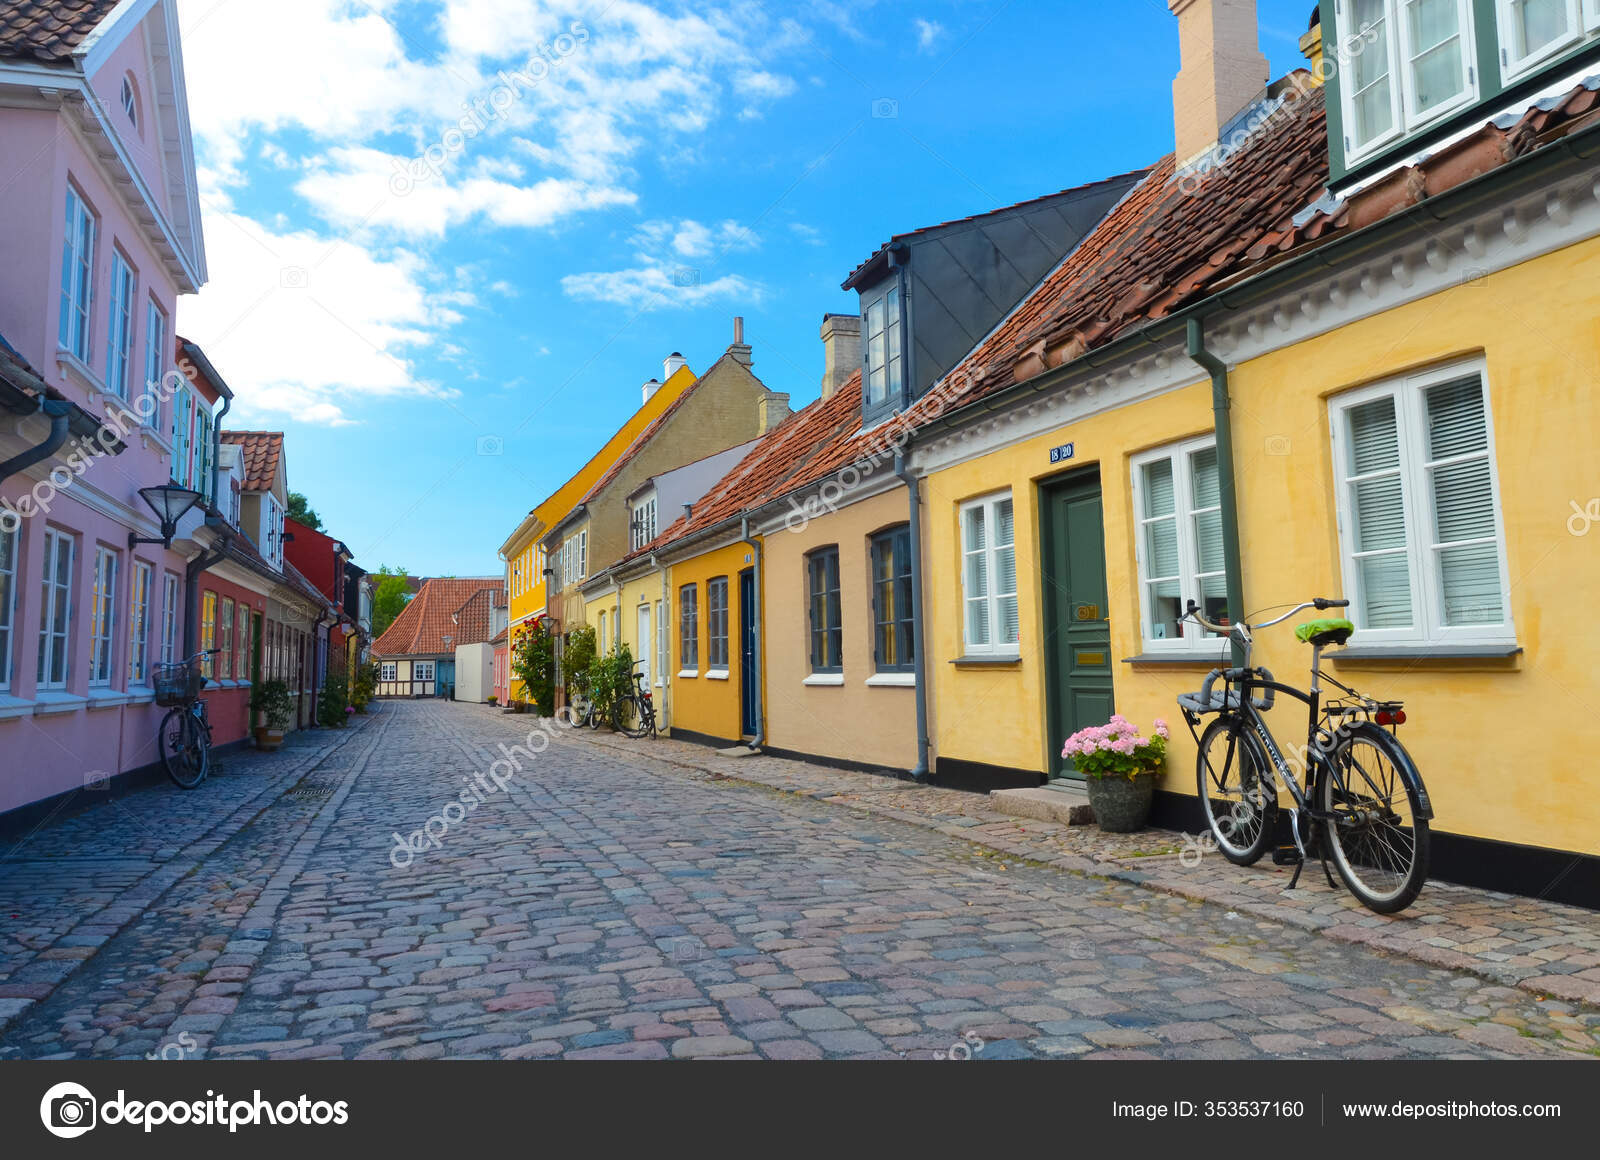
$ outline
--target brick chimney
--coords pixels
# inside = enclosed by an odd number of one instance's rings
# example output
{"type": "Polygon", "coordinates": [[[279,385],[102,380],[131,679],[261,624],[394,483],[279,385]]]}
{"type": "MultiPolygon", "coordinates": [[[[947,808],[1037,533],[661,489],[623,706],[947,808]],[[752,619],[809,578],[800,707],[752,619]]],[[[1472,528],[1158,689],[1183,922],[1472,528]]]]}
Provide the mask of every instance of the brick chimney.
{"type": "Polygon", "coordinates": [[[1182,66],[1173,84],[1177,163],[1181,169],[1217,144],[1222,129],[1237,114],[1263,95],[1271,72],[1259,44],[1256,0],[1168,0],[1169,7],[1178,19],[1182,66]]]}
{"type": "Polygon", "coordinates": [[[791,413],[789,402],[791,396],[787,393],[767,391],[758,402],[758,435],[764,435],[782,423],[791,413]]]}
{"type": "Polygon", "coordinates": [[[824,372],[821,385],[821,397],[826,400],[841,387],[861,366],[861,321],[859,315],[837,314],[830,313],[824,316],[820,333],[824,348],[824,372]]]}
{"type": "Polygon", "coordinates": [[[736,361],[748,367],[753,364],[752,349],[744,340],[744,321],[742,316],[735,316],[734,321],[734,340],[727,349],[726,353],[736,361]]]}

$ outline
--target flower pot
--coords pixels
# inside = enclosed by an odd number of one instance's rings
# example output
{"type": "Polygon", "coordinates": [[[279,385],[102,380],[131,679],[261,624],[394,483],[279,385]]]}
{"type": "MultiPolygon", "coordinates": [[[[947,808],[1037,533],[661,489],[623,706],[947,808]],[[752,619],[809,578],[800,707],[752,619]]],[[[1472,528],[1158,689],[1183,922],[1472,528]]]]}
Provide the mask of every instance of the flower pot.
{"type": "Polygon", "coordinates": [[[283,730],[271,728],[267,726],[257,726],[254,732],[257,748],[266,751],[276,751],[281,745],[285,735],[283,730]]]}
{"type": "Polygon", "coordinates": [[[1147,773],[1131,778],[1115,776],[1087,778],[1087,790],[1091,806],[1101,831],[1113,833],[1131,833],[1144,828],[1150,813],[1156,781],[1155,775],[1147,773]]]}

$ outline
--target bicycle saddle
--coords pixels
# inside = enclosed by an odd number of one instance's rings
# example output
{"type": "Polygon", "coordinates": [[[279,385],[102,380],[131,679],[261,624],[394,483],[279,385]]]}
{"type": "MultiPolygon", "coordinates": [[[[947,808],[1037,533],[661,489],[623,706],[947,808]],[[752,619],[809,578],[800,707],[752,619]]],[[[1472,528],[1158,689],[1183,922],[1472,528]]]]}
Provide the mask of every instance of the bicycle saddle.
{"type": "Polygon", "coordinates": [[[1315,646],[1344,645],[1355,630],[1354,624],[1346,619],[1329,618],[1312,621],[1296,626],[1295,635],[1298,640],[1315,646]]]}

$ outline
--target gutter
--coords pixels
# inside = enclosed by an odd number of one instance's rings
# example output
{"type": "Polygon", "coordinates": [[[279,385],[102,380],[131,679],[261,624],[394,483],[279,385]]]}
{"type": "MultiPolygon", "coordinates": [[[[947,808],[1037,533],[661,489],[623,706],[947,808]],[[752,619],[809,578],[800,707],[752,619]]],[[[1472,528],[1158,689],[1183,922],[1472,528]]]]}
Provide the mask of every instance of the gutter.
{"type": "Polygon", "coordinates": [[[51,399],[40,396],[37,413],[47,416],[51,423],[51,429],[43,442],[0,463],[0,483],[53,455],[66,441],[74,408],[72,402],[62,399],[51,399]]]}
{"type": "Polygon", "coordinates": [[[894,473],[907,487],[909,512],[909,536],[911,543],[911,609],[913,629],[913,660],[917,732],[917,761],[910,774],[914,781],[926,782],[930,779],[929,758],[929,733],[927,705],[926,658],[922,592],[922,544],[919,481],[906,464],[904,452],[897,450],[894,462],[894,473]]]}
{"type": "MultiPolygon", "coordinates": [[[[1236,485],[1231,425],[1231,406],[1227,365],[1205,347],[1203,321],[1196,317],[1187,320],[1186,351],[1189,358],[1209,373],[1211,378],[1215,436],[1219,475],[1220,509],[1227,605],[1234,623],[1246,614],[1242,591],[1242,570],[1238,524],[1236,485]]],[[[1246,660],[1244,643],[1230,632],[1229,637],[1234,667],[1242,668],[1246,660]]]]}
{"type": "Polygon", "coordinates": [[[753,619],[755,628],[752,644],[752,656],[755,679],[756,734],[747,747],[753,752],[758,752],[765,741],[765,712],[763,692],[762,616],[763,566],[763,547],[761,541],[753,538],[750,529],[750,517],[744,514],[740,521],[741,541],[752,548],[754,564],[753,586],[754,598],[753,619]]]}

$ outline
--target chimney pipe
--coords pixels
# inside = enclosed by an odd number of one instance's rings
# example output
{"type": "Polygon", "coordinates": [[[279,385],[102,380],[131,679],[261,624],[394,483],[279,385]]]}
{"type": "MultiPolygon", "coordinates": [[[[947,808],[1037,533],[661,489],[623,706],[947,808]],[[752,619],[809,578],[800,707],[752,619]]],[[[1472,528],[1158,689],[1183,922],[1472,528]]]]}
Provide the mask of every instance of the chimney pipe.
{"type": "Polygon", "coordinates": [[[751,347],[744,341],[744,321],[742,316],[734,316],[734,341],[727,349],[726,353],[736,361],[747,367],[752,366],[751,347]]]}
{"type": "Polygon", "coordinates": [[[680,369],[687,365],[687,361],[680,352],[674,351],[664,360],[662,382],[667,382],[680,369]]]}
{"type": "Polygon", "coordinates": [[[662,384],[653,378],[643,384],[642,389],[642,403],[648,403],[653,396],[660,388],[662,384]]]}
{"type": "Polygon", "coordinates": [[[740,316],[735,316],[734,321],[734,344],[742,344],[744,341],[743,326],[744,319],[740,316]]]}
{"type": "Polygon", "coordinates": [[[820,333],[824,348],[824,371],[821,384],[821,398],[825,400],[838,390],[861,366],[861,321],[859,315],[829,313],[824,316],[820,333]]]}
{"type": "Polygon", "coordinates": [[[1263,96],[1270,73],[1266,59],[1260,51],[1256,0],[1167,0],[1178,21],[1182,66],[1173,84],[1176,158],[1180,170],[1217,145],[1222,130],[1235,115],[1263,96]]]}

